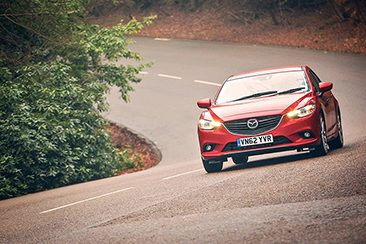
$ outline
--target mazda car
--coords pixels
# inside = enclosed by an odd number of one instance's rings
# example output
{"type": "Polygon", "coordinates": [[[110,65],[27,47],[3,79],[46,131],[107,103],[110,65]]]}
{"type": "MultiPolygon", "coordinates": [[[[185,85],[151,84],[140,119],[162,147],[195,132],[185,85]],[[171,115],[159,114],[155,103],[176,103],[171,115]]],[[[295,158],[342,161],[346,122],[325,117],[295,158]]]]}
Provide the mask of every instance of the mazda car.
{"type": "Polygon", "coordinates": [[[343,146],[343,136],[340,106],[332,91],[333,86],[332,82],[322,82],[312,69],[307,66],[276,68],[257,71],[232,76],[225,80],[213,100],[208,98],[198,101],[197,105],[204,110],[200,116],[198,124],[198,133],[201,156],[204,168],[208,173],[221,171],[224,164],[230,157],[235,164],[247,164],[249,156],[284,151],[295,150],[299,152],[308,151],[315,156],[325,156],[331,148],[339,148],[343,146]]]}

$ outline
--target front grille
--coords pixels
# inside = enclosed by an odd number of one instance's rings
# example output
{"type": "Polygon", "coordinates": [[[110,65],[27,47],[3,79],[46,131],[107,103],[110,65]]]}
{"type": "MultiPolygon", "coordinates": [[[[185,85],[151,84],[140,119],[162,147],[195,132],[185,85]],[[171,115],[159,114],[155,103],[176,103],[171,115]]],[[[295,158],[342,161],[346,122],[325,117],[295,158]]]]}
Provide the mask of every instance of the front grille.
{"type": "Polygon", "coordinates": [[[245,135],[253,135],[260,134],[273,129],[277,127],[281,120],[282,116],[283,115],[277,115],[273,116],[266,116],[254,118],[251,118],[226,122],[224,124],[228,131],[234,134],[245,135]],[[254,129],[250,129],[248,126],[248,120],[250,120],[251,119],[256,119],[258,122],[258,127],[254,129]]]}
{"type": "Polygon", "coordinates": [[[278,136],[273,138],[274,140],[274,142],[265,144],[255,145],[243,147],[238,147],[237,142],[231,142],[226,145],[222,151],[222,152],[231,151],[244,150],[260,148],[271,146],[279,145],[284,144],[291,143],[291,141],[287,138],[283,136],[278,136]]]}

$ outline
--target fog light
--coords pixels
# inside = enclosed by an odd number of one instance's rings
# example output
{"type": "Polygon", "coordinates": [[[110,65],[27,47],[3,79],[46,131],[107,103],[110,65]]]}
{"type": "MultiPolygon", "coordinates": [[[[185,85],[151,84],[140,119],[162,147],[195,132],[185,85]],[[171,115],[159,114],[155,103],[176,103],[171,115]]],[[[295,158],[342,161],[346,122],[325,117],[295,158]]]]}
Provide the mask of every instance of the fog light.
{"type": "Polygon", "coordinates": [[[304,135],[305,138],[310,138],[311,137],[311,133],[309,132],[305,132],[304,135]]]}
{"type": "Polygon", "coordinates": [[[209,152],[213,150],[214,150],[214,149],[216,145],[214,144],[205,144],[203,148],[204,150],[202,151],[207,152],[209,152]]]}
{"type": "Polygon", "coordinates": [[[308,131],[303,131],[299,133],[300,136],[305,139],[313,138],[314,136],[312,132],[307,130],[308,131]]]}

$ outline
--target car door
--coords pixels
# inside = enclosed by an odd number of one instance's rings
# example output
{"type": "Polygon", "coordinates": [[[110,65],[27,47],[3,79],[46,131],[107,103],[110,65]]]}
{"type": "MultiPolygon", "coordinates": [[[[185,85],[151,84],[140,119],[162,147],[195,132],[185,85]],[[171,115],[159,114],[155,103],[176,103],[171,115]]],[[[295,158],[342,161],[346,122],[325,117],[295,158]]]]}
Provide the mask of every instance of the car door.
{"type": "MultiPolygon", "coordinates": [[[[328,91],[321,94],[320,93],[319,99],[323,109],[325,120],[326,125],[327,135],[330,136],[337,132],[337,124],[336,105],[334,96],[332,92],[333,91],[328,91]]],[[[319,78],[315,73],[315,72],[310,69],[309,68],[309,73],[312,80],[312,82],[317,91],[318,93],[319,91],[319,85],[322,81],[319,78]]]]}

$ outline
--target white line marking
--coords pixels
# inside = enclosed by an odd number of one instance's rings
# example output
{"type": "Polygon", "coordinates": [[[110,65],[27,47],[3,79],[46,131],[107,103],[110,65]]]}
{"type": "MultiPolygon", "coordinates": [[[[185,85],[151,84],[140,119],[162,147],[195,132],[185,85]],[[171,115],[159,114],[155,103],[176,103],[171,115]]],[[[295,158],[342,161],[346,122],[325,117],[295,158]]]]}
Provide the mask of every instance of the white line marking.
{"type": "Polygon", "coordinates": [[[146,75],[150,73],[144,71],[140,71],[139,74],[146,75]]]}
{"type": "Polygon", "coordinates": [[[169,41],[172,39],[166,38],[154,38],[154,40],[159,41],[169,41]]]}
{"type": "Polygon", "coordinates": [[[163,178],[162,180],[167,180],[178,177],[189,174],[201,171],[204,169],[198,169],[196,170],[195,170],[179,174],[163,178]]]}
{"type": "Polygon", "coordinates": [[[101,195],[94,197],[93,197],[83,200],[75,202],[65,205],[61,206],[51,209],[40,212],[40,214],[48,213],[57,210],[62,209],[68,207],[85,202],[93,200],[107,196],[121,192],[123,192],[135,188],[133,187],[129,187],[131,188],[127,188],[115,191],[101,195]]]}
{"type": "Polygon", "coordinates": [[[221,86],[221,84],[211,82],[199,80],[194,80],[194,82],[203,84],[217,86],[221,86]]]}
{"type": "Polygon", "coordinates": [[[180,80],[183,78],[181,77],[175,76],[164,74],[159,74],[157,75],[161,77],[173,79],[180,80]]]}

